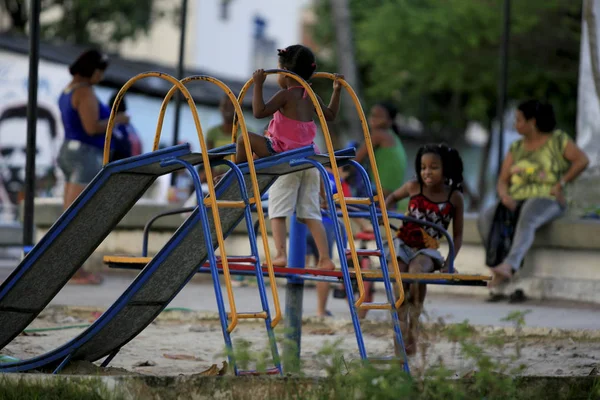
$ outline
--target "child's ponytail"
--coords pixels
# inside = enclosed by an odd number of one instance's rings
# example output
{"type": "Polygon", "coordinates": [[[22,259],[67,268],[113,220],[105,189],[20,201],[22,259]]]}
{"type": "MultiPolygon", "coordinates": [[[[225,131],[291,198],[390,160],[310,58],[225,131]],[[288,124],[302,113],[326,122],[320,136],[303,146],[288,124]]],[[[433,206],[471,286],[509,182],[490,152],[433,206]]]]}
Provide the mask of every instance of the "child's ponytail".
{"type": "Polygon", "coordinates": [[[443,171],[444,175],[448,180],[452,190],[458,190],[462,192],[464,179],[463,177],[464,167],[462,159],[458,151],[445,144],[440,144],[439,147],[440,147],[443,166],[443,171]]]}

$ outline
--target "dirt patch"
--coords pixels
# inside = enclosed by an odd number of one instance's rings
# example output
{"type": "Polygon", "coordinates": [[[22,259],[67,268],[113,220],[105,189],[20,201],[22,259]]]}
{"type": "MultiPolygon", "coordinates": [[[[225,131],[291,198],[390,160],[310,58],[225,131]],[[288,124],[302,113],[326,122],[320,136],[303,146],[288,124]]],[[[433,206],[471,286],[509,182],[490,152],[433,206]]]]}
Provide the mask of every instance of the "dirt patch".
{"type": "MultiPolygon", "coordinates": [[[[111,367],[103,369],[93,363],[83,362],[71,363],[62,374],[85,375],[121,375],[134,374],[168,376],[203,374],[207,369],[222,375],[222,362],[226,360],[221,328],[215,314],[198,313],[181,310],[164,313],[137,337],[123,348],[111,363],[111,367]]],[[[483,347],[490,356],[515,368],[521,367],[521,375],[528,376],[540,375],[549,376],[587,376],[598,370],[600,362],[600,331],[577,331],[525,329],[521,332],[518,341],[513,328],[476,327],[475,343],[483,347]],[[499,341],[498,346],[489,346],[485,340],[491,335],[496,335],[499,341]],[[519,346],[520,358],[514,359],[519,346]]],[[[301,357],[305,374],[317,376],[324,374],[318,360],[321,350],[336,341],[346,360],[353,360],[359,357],[352,325],[348,320],[321,320],[309,317],[303,326],[302,351],[301,357]]],[[[440,337],[435,333],[436,325],[426,324],[420,348],[421,353],[410,359],[411,368],[424,368],[443,361],[445,365],[456,372],[457,376],[464,376],[474,369],[473,363],[461,353],[458,345],[440,337]]],[[[1,352],[22,359],[39,356],[67,342],[85,329],[83,327],[63,330],[52,330],[19,336],[1,352]]],[[[51,328],[93,321],[102,310],[86,308],[49,307],[29,328],[51,328]]],[[[393,345],[389,323],[367,321],[363,326],[365,344],[368,354],[377,357],[393,355],[393,345]]],[[[239,339],[250,342],[250,353],[258,354],[268,348],[266,332],[263,323],[243,321],[233,334],[234,346],[239,339]]],[[[284,329],[278,327],[275,332],[280,342],[279,351],[283,353],[284,329]]]]}

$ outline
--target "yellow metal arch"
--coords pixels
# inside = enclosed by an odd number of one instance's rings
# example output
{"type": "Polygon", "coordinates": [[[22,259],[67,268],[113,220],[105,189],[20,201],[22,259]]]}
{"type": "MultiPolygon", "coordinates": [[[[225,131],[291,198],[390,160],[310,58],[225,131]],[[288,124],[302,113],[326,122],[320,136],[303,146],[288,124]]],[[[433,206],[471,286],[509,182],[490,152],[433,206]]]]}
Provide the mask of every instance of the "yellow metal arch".
{"type": "MultiPolygon", "coordinates": [[[[286,70],[267,70],[266,74],[280,74],[295,80],[305,89],[314,105],[321,125],[334,176],[336,187],[341,188],[341,182],[335,157],[334,150],[327,124],[318,100],[310,85],[300,77],[286,70]]],[[[338,196],[344,223],[349,237],[353,237],[350,219],[348,214],[346,201],[344,196],[338,196]]],[[[361,274],[357,274],[357,278],[359,291],[359,297],[355,304],[358,307],[364,302],[366,295],[364,284],[361,274]]],[[[238,102],[241,104],[248,90],[253,83],[252,78],[245,83],[238,96],[238,102]]],[[[351,255],[354,265],[359,265],[358,258],[354,241],[348,240],[351,255]]],[[[338,78],[332,74],[327,74],[323,73],[323,75],[315,75],[315,77],[332,77],[339,80],[350,93],[354,93],[350,86],[343,80],[338,78]]],[[[398,306],[403,303],[404,297],[403,289],[400,289],[399,298],[397,302],[398,306]]],[[[235,142],[237,130],[237,121],[234,121],[232,137],[235,142]]],[[[398,272],[395,276],[399,279],[399,271],[397,261],[394,261],[393,264],[398,272]]],[[[358,103],[363,121],[365,117],[359,102],[358,103]]],[[[374,160],[371,147],[370,159],[374,160]]],[[[379,181],[378,193],[382,193],[379,181]]],[[[370,138],[367,129],[366,134],[370,138]]],[[[387,228],[389,232],[389,222],[387,228]]],[[[356,95],[353,96],[357,100],[356,95]]],[[[385,211],[385,204],[383,209],[385,211]]]]}
{"type": "MultiPolygon", "coordinates": [[[[403,285],[401,285],[401,274],[399,268],[393,243],[394,236],[391,231],[384,197],[374,153],[372,142],[368,125],[364,112],[357,95],[347,81],[338,78],[335,74],[323,72],[313,74],[313,78],[324,78],[332,80],[339,80],[352,99],[354,104],[362,126],[365,143],[371,168],[376,186],[377,194],[377,200],[382,214],[382,218],[391,258],[392,270],[395,281],[398,282],[399,292],[399,296],[396,302],[396,308],[400,307],[404,299],[403,285]]],[[[363,286],[364,293],[363,279],[358,277],[362,273],[357,273],[357,280],[359,287],[363,286]]],[[[360,297],[355,306],[359,307],[363,301],[360,297]]],[[[338,173],[337,169],[334,174],[338,173]]]]}
{"type": "MultiPolygon", "coordinates": [[[[196,128],[204,165],[210,165],[207,146],[204,139],[196,106],[189,92],[182,82],[167,74],[156,72],[146,72],[133,77],[123,86],[117,95],[111,111],[107,128],[104,152],[104,164],[108,163],[112,133],[114,127],[116,111],[126,92],[136,81],[150,77],[157,77],[168,81],[174,85],[168,93],[162,104],[156,131],[153,150],[157,149],[165,113],[169,98],[173,95],[175,90],[180,90],[185,99],[190,107],[196,128]]],[[[231,310],[231,321],[228,327],[230,333],[238,323],[238,314],[235,309],[235,303],[233,297],[228,265],[225,251],[223,235],[214,185],[211,168],[205,168],[209,193],[209,198],[205,200],[205,204],[209,205],[212,212],[218,244],[222,254],[222,262],[231,310]]],[[[230,89],[223,83],[213,78],[207,77],[188,77],[186,81],[199,80],[209,81],[216,84],[224,90],[232,100],[237,111],[241,112],[239,105],[230,89]]],[[[255,193],[259,193],[253,162],[249,163],[255,193]]],[[[248,160],[253,160],[247,132],[243,122],[243,133],[250,155],[248,160]]],[[[281,311],[278,302],[275,310],[279,310],[272,322],[276,322],[277,315],[281,320],[281,311]]]]}
{"type": "MultiPolygon", "coordinates": [[[[173,84],[176,88],[180,90],[185,99],[192,110],[192,115],[197,129],[199,141],[204,143],[198,115],[194,102],[187,88],[171,75],[160,72],[151,71],[151,72],[142,73],[135,76],[128,80],[119,91],[116,97],[113,105],[111,111],[106,132],[105,141],[103,161],[104,166],[109,162],[111,138],[115,123],[114,119],[117,113],[118,108],[125,94],[131,87],[134,83],[142,79],[153,77],[163,79],[173,84]]],[[[159,122],[157,128],[157,134],[155,137],[155,141],[160,138],[160,129],[162,129],[162,118],[164,118],[164,112],[161,108],[161,113],[159,117],[159,122]]],[[[156,146],[153,151],[157,149],[156,146]]]]}
{"type": "MultiPolygon", "coordinates": [[[[236,115],[240,115],[240,126],[246,149],[246,153],[252,185],[255,196],[249,200],[256,205],[265,254],[265,260],[268,266],[269,278],[275,311],[271,324],[274,328],[281,321],[282,317],[281,307],[273,268],[270,256],[270,251],[266,232],[266,228],[260,193],[247,128],[241,107],[231,89],[221,81],[215,78],[207,76],[198,75],[184,78],[179,82],[183,85],[196,81],[203,81],[213,83],[223,90],[233,104],[235,109],[236,115]]],[[[231,332],[237,324],[239,314],[236,309],[231,279],[224,246],[219,243],[225,281],[231,313],[231,322],[228,327],[228,331],[231,332]]],[[[155,137],[153,151],[157,150],[160,138],[164,116],[170,100],[178,88],[175,84],[169,91],[163,100],[160,111],[155,137]]],[[[207,171],[207,180],[213,181],[211,173],[207,171]]]]}

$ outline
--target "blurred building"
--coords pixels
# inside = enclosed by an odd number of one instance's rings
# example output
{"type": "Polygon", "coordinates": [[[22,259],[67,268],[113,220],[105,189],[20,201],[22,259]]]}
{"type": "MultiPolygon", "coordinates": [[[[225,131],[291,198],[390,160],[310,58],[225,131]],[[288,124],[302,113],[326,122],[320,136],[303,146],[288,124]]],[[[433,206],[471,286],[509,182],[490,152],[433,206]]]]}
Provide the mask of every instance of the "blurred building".
{"type": "MultiPolygon", "coordinates": [[[[205,74],[215,76],[237,93],[255,68],[274,68],[278,65],[276,49],[307,40],[304,21],[312,0],[285,1],[277,0],[188,0],[188,7],[185,58],[185,75],[205,74]]],[[[8,205],[17,203],[23,187],[25,157],[27,88],[28,68],[28,39],[25,35],[3,32],[0,37],[0,212],[8,205]]],[[[61,177],[56,165],[56,156],[63,138],[63,131],[57,104],[59,94],[71,78],[66,67],[86,48],[79,46],[42,41],[38,88],[38,123],[36,171],[39,183],[38,195],[61,195],[61,177]]],[[[105,49],[111,53],[111,64],[101,85],[97,87],[98,97],[104,102],[129,79],[135,75],[148,70],[158,70],[174,75],[179,56],[180,25],[177,18],[181,2],[158,1],[154,3],[166,14],[165,18],[157,20],[148,34],[116,46],[106,45],[105,49]]],[[[148,150],[152,146],[157,117],[163,97],[171,85],[157,78],[140,81],[127,96],[128,107],[133,122],[140,134],[144,150],[148,150]]],[[[217,108],[222,92],[217,86],[206,84],[193,84],[189,88],[196,103],[204,131],[220,122],[221,118],[217,108]]],[[[187,141],[197,148],[197,137],[190,109],[184,105],[181,115],[180,141],[187,141]]],[[[171,144],[174,113],[173,107],[168,107],[161,142],[171,144]]],[[[41,21],[50,21],[61,16],[60,9],[55,7],[45,11],[41,16],[41,21]]],[[[250,130],[260,129],[264,123],[245,113],[250,130]]],[[[5,15],[0,15],[0,32],[7,28],[10,22],[5,15]]],[[[265,96],[270,97],[278,88],[269,84],[265,89],[265,96]]],[[[250,92],[243,103],[247,108],[250,104],[251,96],[250,92]]]]}
{"type": "MultiPolygon", "coordinates": [[[[276,49],[303,41],[302,22],[305,11],[313,0],[282,1],[278,0],[189,0],[188,5],[185,56],[185,63],[187,68],[203,70],[207,73],[234,79],[247,79],[256,68],[275,68],[277,63],[276,49]]],[[[118,50],[121,55],[129,59],[141,59],[167,65],[177,65],[180,34],[180,25],[170,17],[158,21],[154,24],[148,35],[122,44],[118,50]]],[[[171,15],[179,8],[180,2],[162,2],[156,1],[156,5],[171,15]]]]}

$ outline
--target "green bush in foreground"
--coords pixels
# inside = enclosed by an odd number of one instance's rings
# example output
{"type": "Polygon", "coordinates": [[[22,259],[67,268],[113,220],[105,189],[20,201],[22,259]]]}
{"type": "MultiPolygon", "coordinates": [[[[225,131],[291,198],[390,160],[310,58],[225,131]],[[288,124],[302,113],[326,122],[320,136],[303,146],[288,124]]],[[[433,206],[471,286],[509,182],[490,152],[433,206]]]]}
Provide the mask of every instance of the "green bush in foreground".
{"type": "MultiPolygon", "coordinates": [[[[287,393],[287,399],[332,399],[336,400],[365,399],[383,400],[387,399],[446,400],[480,399],[493,400],[548,398],[559,399],[600,399],[600,380],[596,381],[592,388],[570,386],[563,381],[557,381],[555,388],[536,384],[518,376],[528,367],[517,362],[521,358],[522,339],[521,335],[527,312],[513,312],[502,320],[513,323],[515,330],[514,350],[508,353],[505,348],[507,337],[501,332],[491,334],[485,337],[478,337],[474,328],[466,321],[460,324],[446,325],[440,320],[433,324],[432,328],[423,333],[423,340],[420,346],[420,366],[416,359],[411,361],[411,375],[405,374],[399,364],[375,365],[359,361],[348,362],[344,357],[340,341],[325,346],[313,359],[318,369],[327,375],[309,388],[299,388],[290,382],[287,393]],[[437,357],[434,362],[427,362],[430,356],[427,343],[435,343],[442,340],[448,341],[454,345],[453,357],[462,355],[463,365],[470,373],[460,376],[445,365],[443,359],[437,357]]],[[[260,360],[255,363],[257,370],[264,369],[266,352],[252,353],[250,343],[241,341],[235,347],[234,357],[248,367],[252,360],[260,360]]],[[[284,360],[293,364],[301,365],[300,361],[284,360]]],[[[301,371],[292,375],[302,377],[306,376],[301,371]]]]}

